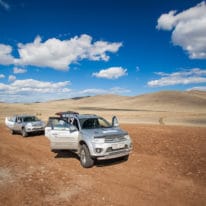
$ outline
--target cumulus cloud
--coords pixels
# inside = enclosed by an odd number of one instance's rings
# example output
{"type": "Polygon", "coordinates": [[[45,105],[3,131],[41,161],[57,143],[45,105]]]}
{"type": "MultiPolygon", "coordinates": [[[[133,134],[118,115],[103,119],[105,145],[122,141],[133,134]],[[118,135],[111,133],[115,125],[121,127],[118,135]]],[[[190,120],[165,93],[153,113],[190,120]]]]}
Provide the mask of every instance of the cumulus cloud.
{"type": "Polygon", "coordinates": [[[170,74],[162,72],[156,72],[157,76],[158,75],[162,77],[159,79],[154,80],[147,82],[148,86],[152,87],[165,86],[183,84],[181,85],[193,84],[202,83],[206,83],[206,70],[197,68],[193,68],[193,69],[177,72],[171,73],[170,74]]]}
{"type": "Polygon", "coordinates": [[[0,6],[2,6],[5,10],[9,10],[10,9],[10,5],[4,1],[2,0],[0,0],[0,6]]]}
{"type": "Polygon", "coordinates": [[[92,88],[83,90],[81,91],[76,92],[76,96],[78,94],[79,96],[84,95],[82,96],[89,95],[96,95],[111,94],[122,94],[120,95],[131,92],[130,90],[125,88],[119,87],[112,87],[114,88],[106,89],[92,88]]]}
{"type": "Polygon", "coordinates": [[[8,80],[11,82],[16,80],[16,76],[12,75],[9,75],[8,80]]]}
{"type": "Polygon", "coordinates": [[[2,44],[0,44],[0,64],[5,65],[13,64],[14,63],[14,59],[12,55],[11,56],[12,48],[12,47],[8,45],[2,44]]]}
{"type": "Polygon", "coordinates": [[[181,46],[184,50],[188,52],[190,58],[193,59],[206,59],[206,6],[206,2],[203,1],[195,6],[182,12],[178,13],[174,10],[160,16],[158,20],[157,29],[167,30],[170,31],[172,30],[172,42],[176,45],[181,46]]]}
{"type": "Polygon", "coordinates": [[[26,69],[18,68],[19,67],[14,67],[13,69],[13,73],[16,74],[26,73],[28,71],[26,69]]]}
{"type": "Polygon", "coordinates": [[[19,59],[15,59],[15,63],[19,65],[31,65],[41,67],[48,67],[60,70],[67,70],[70,64],[79,61],[83,59],[88,59],[94,61],[100,61],[98,60],[108,61],[110,57],[106,54],[109,52],[113,53],[117,52],[122,45],[122,43],[111,43],[104,41],[100,41],[92,42],[92,37],[88,35],[84,34],[79,37],[77,35],[73,38],[66,40],[60,40],[56,38],[52,38],[42,42],[41,36],[37,36],[33,42],[24,44],[20,43],[18,45],[18,50],[20,58],[19,59]]]}
{"type": "Polygon", "coordinates": [[[0,74],[0,79],[3,78],[5,78],[5,75],[4,74],[0,74]]]}
{"type": "Polygon", "coordinates": [[[55,83],[49,82],[40,81],[32,79],[26,79],[24,80],[17,80],[10,85],[11,90],[9,91],[15,91],[15,93],[23,92],[27,91],[28,92],[50,93],[61,92],[67,92],[71,90],[64,88],[70,84],[70,82],[69,81],[59,82],[55,83]]]}
{"type": "Polygon", "coordinates": [[[193,87],[188,89],[187,91],[196,90],[202,91],[206,91],[206,86],[201,86],[197,87],[193,87]]]}
{"type": "Polygon", "coordinates": [[[119,87],[115,87],[107,89],[96,88],[92,88],[81,90],[73,90],[69,89],[70,83],[69,81],[57,82],[50,82],[40,81],[32,79],[26,79],[24,80],[15,80],[12,82],[8,84],[0,83],[0,101],[9,102],[27,102],[46,101],[58,99],[65,99],[73,97],[82,96],[92,95],[109,94],[123,94],[131,92],[129,91],[131,90],[125,88],[119,87]]]}
{"type": "Polygon", "coordinates": [[[111,68],[101,70],[98,72],[97,73],[93,73],[92,76],[94,76],[98,78],[114,79],[117,79],[123,76],[127,75],[127,69],[125,69],[121,67],[109,67],[111,68]]]}
{"type": "Polygon", "coordinates": [[[70,81],[56,82],[57,83],[40,81],[32,79],[27,79],[23,80],[15,80],[11,83],[10,84],[6,84],[0,83],[0,101],[9,101],[22,102],[41,101],[45,101],[51,99],[56,99],[61,98],[68,97],[68,94],[71,90],[67,87],[70,85],[70,81]]]}

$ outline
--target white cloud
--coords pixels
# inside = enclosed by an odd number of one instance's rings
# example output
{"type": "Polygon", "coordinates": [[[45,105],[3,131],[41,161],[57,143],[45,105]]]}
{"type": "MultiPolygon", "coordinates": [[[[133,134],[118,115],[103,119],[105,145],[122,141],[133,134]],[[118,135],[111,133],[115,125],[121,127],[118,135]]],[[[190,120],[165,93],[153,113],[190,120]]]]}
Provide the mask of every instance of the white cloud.
{"type": "Polygon", "coordinates": [[[109,56],[105,53],[107,52],[110,51],[108,52],[113,52],[113,53],[117,52],[122,45],[122,43],[110,43],[103,41],[98,41],[96,42],[89,48],[87,53],[86,56],[88,58],[91,60],[96,60],[94,61],[101,60],[107,61],[109,60],[109,56]]]}
{"type": "Polygon", "coordinates": [[[136,71],[139,72],[140,71],[140,67],[138,66],[136,66],[136,71]]]}
{"type": "Polygon", "coordinates": [[[182,84],[183,85],[189,84],[206,83],[206,70],[197,68],[193,68],[193,69],[177,72],[172,73],[170,74],[162,72],[161,72],[154,73],[162,77],[161,78],[156,80],[149,81],[147,84],[151,87],[160,86],[165,86],[182,84]]]}
{"type": "Polygon", "coordinates": [[[127,69],[125,69],[121,67],[109,67],[111,68],[101,70],[98,72],[97,73],[93,73],[92,76],[94,76],[98,78],[114,79],[117,79],[123,76],[127,75],[127,69]]]}
{"type": "Polygon", "coordinates": [[[14,67],[13,70],[14,75],[15,74],[26,73],[28,71],[26,69],[18,68],[19,67],[14,67]]]}
{"type": "Polygon", "coordinates": [[[197,87],[193,87],[188,89],[187,91],[196,90],[202,91],[206,91],[206,86],[201,86],[197,87]]]}
{"type": "Polygon", "coordinates": [[[70,85],[70,81],[56,82],[57,83],[40,81],[32,79],[27,79],[23,80],[16,80],[9,84],[6,84],[0,83],[0,101],[24,102],[41,101],[46,101],[52,99],[64,98],[68,98],[69,97],[69,93],[71,90],[67,87],[70,85]]]}
{"type": "Polygon", "coordinates": [[[174,45],[178,45],[182,47],[183,49],[189,53],[189,57],[192,59],[206,59],[206,6],[206,2],[203,1],[195,6],[179,13],[176,12],[178,11],[170,11],[169,13],[163,14],[159,17],[157,27],[158,29],[169,30],[173,30],[172,33],[172,41],[174,45]]]}
{"type": "Polygon", "coordinates": [[[2,6],[5,10],[9,10],[10,9],[10,5],[4,1],[2,0],[0,0],[0,6],[2,6]]]}
{"type": "Polygon", "coordinates": [[[0,44],[0,64],[5,65],[13,64],[14,63],[14,59],[11,54],[12,50],[12,47],[8,45],[2,44],[0,44]]]}
{"type": "Polygon", "coordinates": [[[65,87],[69,85],[71,83],[68,81],[54,83],[50,82],[45,82],[32,79],[27,79],[25,80],[17,80],[10,85],[13,91],[14,87],[16,92],[28,91],[29,92],[35,92],[44,93],[67,92],[70,90],[65,90],[65,87]]]}
{"type": "Polygon", "coordinates": [[[129,89],[118,87],[112,87],[114,88],[107,89],[103,89],[93,88],[87,89],[80,91],[75,92],[76,97],[77,96],[81,96],[81,95],[85,96],[86,95],[96,95],[111,94],[120,94],[120,95],[131,92],[129,89]]]}
{"type": "Polygon", "coordinates": [[[4,74],[0,74],[0,79],[3,78],[5,78],[5,75],[4,74]]]}
{"type": "Polygon", "coordinates": [[[8,84],[6,84],[0,83],[0,101],[7,102],[30,102],[45,101],[61,99],[65,99],[73,97],[90,95],[111,94],[118,94],[122,95],[123,94],[128,93],[131,91],[129,89],[118,87],[114,87],[109,89],[105,89],[93,88],[77,91],[69,89],[70,83],[69,81],[57,82],[48,82],[40,81],[32,79],[26,79],[24,80],[16,80],[8,84]]]}
{"type": "Polygon", "coordinates": [[[100,41],[92,42],[92,37],[88,35],[84,34],[79,37],[77,35],[73,38],[66,40],[60,40],[56,38],[52,38],[42,42],[41,36],[37,36],[34,41],[35,42],[25,44],[19,43],[18,46],[18,50],[20,58],[15,60],[15,64],[20,65],[31,65],[41,67],[48,67],[53,68],[59,70],[67,70],[70,64],[74,63],[83,59],[88,59],[94,61],[100,61],[98,60],[108,61],[110,57],[108,56],[107,52],[111,52],[113,53],[117,52],[122,45],[122,43],[111,43],[104,41],[100,41]]]}
{"type": "Polygon", "coordinates": [[[12,75],[9,75],[8,80],[11,82],[16,80],[16,76],[12,75]]]}

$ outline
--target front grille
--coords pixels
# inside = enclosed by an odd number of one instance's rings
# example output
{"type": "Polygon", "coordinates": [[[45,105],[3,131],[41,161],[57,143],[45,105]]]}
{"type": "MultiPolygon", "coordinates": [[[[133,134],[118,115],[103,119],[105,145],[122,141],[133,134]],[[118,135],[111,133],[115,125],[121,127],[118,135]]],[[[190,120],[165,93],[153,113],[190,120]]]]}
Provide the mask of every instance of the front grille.
{"type": "Polygon", "coordinates": [[[112,149],[112,147],[107,148],[106,152],[120,151],[123,150],[128,149],[128,145],[125,145],[124,148],[114,149],[112,149]]]}
{"type": "Polygon", "coordinates": [[[110,136],[105,136],[105,143],[109,143],[120,142],[127,140],[126,139],[124,136],[120,135],[112,135],[110,136]]]}
{"type": "Polygon", "coordinates": [[[43,130],[45,128],[41,127],[35,127],[31,129],[34,131],[37,130],[43,130]]]}
{"type": "Polygon", "coordinates": [[[116,155],[121,154],[127,152],[124,150],[118,150],[120,151],[115,151],[108,154],[110,155],[116,155]]]}
{"type": "Polygon", "coordinates": [[[40,123],[33,123],[32,125],[35,127],[41,127],[43,125],[40,123]]]}

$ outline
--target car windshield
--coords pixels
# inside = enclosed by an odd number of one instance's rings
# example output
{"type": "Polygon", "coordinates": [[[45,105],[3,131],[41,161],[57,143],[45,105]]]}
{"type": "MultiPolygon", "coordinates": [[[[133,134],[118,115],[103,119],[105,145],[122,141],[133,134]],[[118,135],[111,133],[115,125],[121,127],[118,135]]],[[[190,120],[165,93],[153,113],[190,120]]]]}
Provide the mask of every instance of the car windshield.
{"type": "Polygon", "coordinates": [[[105,128],[109,128],[113,126],[107,121],[103,118],[99,117],[100,118],[90,118],[80,119],[81,128],[84,129],[90,129],[105,128]]]}
{"type": "Polygon", "coordinates": [[[24,117],[23,120],[25,122],[30,122],[39,121],[39,119],[37,117],[33,116],[26,116],[28,117],[24,117]]]}
{"type": "Polygon", "coordinates": [[[68,128],[72,125],[70,124],[64,120],[63,119],[55,118],[50,118],[48,123],[47,126],[50,127],[64,128],[68,128]]]}

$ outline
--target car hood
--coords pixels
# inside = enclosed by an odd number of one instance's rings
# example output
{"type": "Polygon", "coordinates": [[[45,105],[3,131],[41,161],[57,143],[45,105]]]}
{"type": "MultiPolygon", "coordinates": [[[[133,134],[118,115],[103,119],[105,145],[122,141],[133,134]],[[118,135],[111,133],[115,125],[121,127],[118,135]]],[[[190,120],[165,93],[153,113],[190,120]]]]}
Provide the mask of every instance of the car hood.
{"type": "Polygon", "coordinates": [[[128,133],[121,129],[119,128],[113,127],[111,128],[106,128],[90,129],[83,129],[82,132],[84,134],[87,136],[92,137],[110,136],[111,135],[124,135],[128,134],[128,133]]]}
{"type": "Polygon", "coordinates": [[[30,121],[32,122],[27,122],[27,124],[29,124],[33,126],[45,126],[45,123],[42,121],[30,121]]]}

